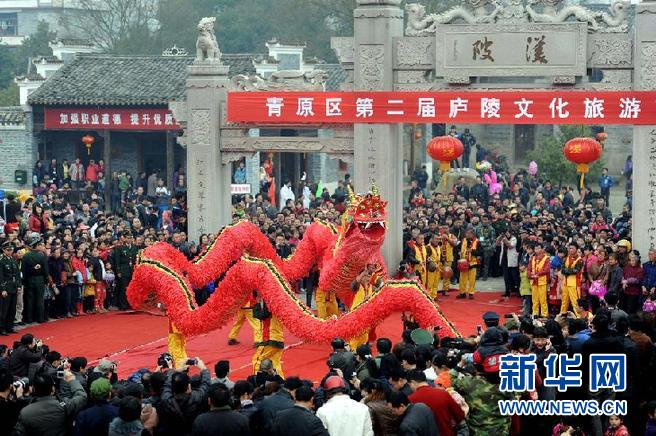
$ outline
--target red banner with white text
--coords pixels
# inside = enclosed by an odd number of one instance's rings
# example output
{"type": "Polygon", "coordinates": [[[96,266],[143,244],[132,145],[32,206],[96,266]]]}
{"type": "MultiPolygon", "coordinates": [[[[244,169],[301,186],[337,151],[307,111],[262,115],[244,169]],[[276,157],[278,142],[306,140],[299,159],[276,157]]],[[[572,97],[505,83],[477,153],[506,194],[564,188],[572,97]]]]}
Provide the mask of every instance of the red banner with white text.
{"type": "Polygon", "coordinates": [[[621,124],[656,125],[656,92],[537,91],[423,92],[229,92],[227,118],[229,122],[269,124],[368,123],[407,123],[524,124],[621,124]]]}
{"type": "Polygon", "coordinates": [[[100,109],[83,107],[51,108],[45,107],[45,129],[106,130],[177,130],[181,128],[168,109],[134,108],[104,108],[100,109]]]}

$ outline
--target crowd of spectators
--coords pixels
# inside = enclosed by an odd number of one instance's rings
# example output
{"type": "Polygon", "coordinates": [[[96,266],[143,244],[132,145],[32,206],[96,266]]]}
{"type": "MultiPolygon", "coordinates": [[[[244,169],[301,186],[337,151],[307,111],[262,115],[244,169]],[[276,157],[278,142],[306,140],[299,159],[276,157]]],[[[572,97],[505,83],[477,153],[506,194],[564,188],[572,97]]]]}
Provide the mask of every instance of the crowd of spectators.
{"type": "Polygon", "coordinates": [[[232,380],[229,360],[219,360],[214,367],[214,379],[200,358],[189,359],[173,370],[173,358],[164,352],[150,368],[144,368],[120,380],[116,363],[104,358],[92,365],[83,357],[66,357],[27,333],[9,349],[0,346],[0,434],[31,435],[279,435],[301,434],[343,436],[396,435],[592,435],[656,435],[656,358],[652,344],[656,334],[654,317],[644,312],[625,317],[614,307],[600,309],[591,321],[568,314],[543,321],[513,315],[500,324],[500,316],[490,311],[483,316],[484,330],[465,338],[439,337],[439,333],[419,329],[403,331],[402,341],[394,345],[390,339],[381,337],[373,344],[362,344],[352,351],[343,339],[334,338],[323,379],[314,382],[296,376],[280,377],[269,359],[262,360],[258,372],[244,380],[232,380]],[[582,386],[562,392],[541,382],[546,376],[544,368],[537,366],[535,390],[519,394],[499,390],[499,355],[535,353],[540,363],[555,353],[581,353],[586,363],[590,355],[601,352],[626,353],[628,362],[626,391],[616,393],[610,390],[590,392],[587,379],[582,386]],[[510,399],[627,400],[627,415],[595,416],[503,416],[496,403],[510,399]]]}
{"type": "MultiPolygon", "coordinates": [[[[396,274],[426,282],[430,259],[417,257],[415,248],[441,242],[452,245],[452,255],[441,259],[440,274],[448,266],[453,275],[441,275],[442,291],[438,299],[447,298],[450,286],[460,281],[458,264],[468,240],[478,240],[476,274],[481,280],[503,275],[506,296],[519,295],[523,300],[523,311],[500,327],[486,319],[487,330],[465,340],[431,337],[430,341],[412,339],[413,323],[408,320],[402,342],[392,348],[390,340],[378,339],[375,359],[370,344],[349,351],[340,339],[335,339],[327,376],[316,386],[296,377],[280,378],[265,359],[261,371],[247,381],[230,382],[225,362],[216,371],[221,383],[212,384],[201,360],[188,363],[199,375],[172,370],[165,355],[154,372],[145,370],[126,381],[117,381],[115,364],[102,359],[92,370],[84,358],[64,358],[28,335],[2,353],[0,384],[3,434],[38,434],[257,434],[290,434],[301,430],[316,434],[438,434],[521,434],[629,434],[655,434],[655,371],[656,250],[651,250],[644,262],[631,245],[631,202],[614,215],[607,205],[613,184],[599,180],[600,191],[559,186],[523,170],[512,172],[502,165],[480,165],[490,154],[476,143],[477,176],[473,180],[464,175],[446,190],[421,167],[412,174],[410,191],[404,211],[404,257],[396,274]],[[629,400],[629,414],[621,417],[530,417],[501,417],[495,401],[506,397],[498,390],[498,377],[476,359],[476,355],[536,352],[542,361],[550,353],[625,352],[629,358],[629,389],[616,397],[629,400]],[[529,275],[531,258],[543,252],[549,257],[547,313],[534,300],[537,277],[529,275]],[[568,256],[581,259],[575,298],[563,307],[564,269],[568,256]]],[[[122,171],[111,175],[111,186],[104,186],[104,162],[81,164],[78,159],[72,163],[36,163],[33,196],[24,200],[8,194],[3,210],[2,266],[2,292],[0,333],[11,333],[17,325],[129,307],[125,295],[138,250],[159,241],[170,242],[192,259],[212,242],[214,235],[201,235],[197,243],[186,239],[185,174],[179,169],[168,184],[155,173],[134,178],[122,171]],[[105,207],[106,189],[111,203],[105,207]]],[[[345,209],[350,178],[347,174],[334,191],[302,181],[299,186],[284,182],[277,198],[270,198],[270,185],[257,194],[233,197],[233,220],[247,219],[258,225],[283,258],[293,254],[307,227],[315,218],[337,223],[345,209]]],[[[296,285],[305,292],[309,306],[319,274],[316,270],[296,285]]],[[[562,394],[540,385],[533,398],[560,399],[562,394]]],[[[201,305],[213,287],[195,291],[201,305]]],[[[574,397],[588,400],[593,394],[583,387],[574,397]]]]}

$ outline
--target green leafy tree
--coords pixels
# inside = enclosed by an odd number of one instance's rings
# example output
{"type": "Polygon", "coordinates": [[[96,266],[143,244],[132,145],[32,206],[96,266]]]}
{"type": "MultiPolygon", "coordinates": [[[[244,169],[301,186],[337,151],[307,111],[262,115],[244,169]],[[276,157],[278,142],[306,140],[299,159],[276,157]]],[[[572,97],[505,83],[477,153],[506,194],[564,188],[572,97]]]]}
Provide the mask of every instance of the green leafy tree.
{"type": "MultiPolygon", "coordinates": [[[[587,126],[569,125],[561,125],[557,133],[553,136],[546,137],[541,140],[536,148],[528,153],[528,159],[535,161],[538,165],[538,176],[544,179],[549,179],[556,185],[561,185],[571,183],[578,183],[580,177],[576,172],[576,165],[567,160],[563,153],[563,149],[566,142],[576,137],[592,137],[592,132],[587,126]]],[[[586,183],[590,185],[596,182],[604,165],[603,157],[590,166],[590,171],[586,176],[586,183]]]]}
{"type": "Polygon", "coordinates": [[[15,49],[6,46],[0,45],[0,89],[4,89],[11,85],[16,74],[16,60],[15,49]]]}
{"type": "Polygon", "coordinates": [[[19,88],[15,83],[11,83],[7,88],[0,88],[0,107],[11,106],[18,106],[20,102],[19,97],[19,88]]]}
{"type": "Polygon", "coordinates": [[[52,56],[53,52],[48,43],[55,39],[57,35],[56,32],[50,30],[50,26],[47,22],[42,20],[38,24],[36,32],[26,38],[21,46],[16,50],[16,75],[22,75],[27,74],[30,60],[32,58],[40,56],[52,56]]]}

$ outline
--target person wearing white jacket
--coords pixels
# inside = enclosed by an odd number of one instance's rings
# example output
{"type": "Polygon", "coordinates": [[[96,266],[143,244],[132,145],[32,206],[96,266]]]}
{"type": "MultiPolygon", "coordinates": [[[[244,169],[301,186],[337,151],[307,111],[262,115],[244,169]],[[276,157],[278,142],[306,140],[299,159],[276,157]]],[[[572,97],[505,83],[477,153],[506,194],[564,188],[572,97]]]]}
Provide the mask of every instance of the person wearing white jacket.
{"type": "Polygon", "coordinates": [[[328,400],[323,406],[318,409],[316,416],[320,419],[330,435],[331,436],[374,436],[369,408],[365,405],[353,400],[345,394],[346,386],[342,377],[336,376],[331,376],[326,379],[323,386],[328,400]]]}

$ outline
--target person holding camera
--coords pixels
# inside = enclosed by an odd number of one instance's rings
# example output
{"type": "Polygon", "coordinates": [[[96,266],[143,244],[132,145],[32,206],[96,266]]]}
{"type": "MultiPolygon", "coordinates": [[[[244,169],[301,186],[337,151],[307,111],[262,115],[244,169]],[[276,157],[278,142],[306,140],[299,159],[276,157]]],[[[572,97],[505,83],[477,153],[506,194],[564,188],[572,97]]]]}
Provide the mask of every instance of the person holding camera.
{"type": "Polygon", "coordinates": [[[72,399],[60,399],[55,395],[56,391],[55,380],[47,374],[38,374],[33,381],[33,402],[21,410],[13,434],[17,436],[28,435],[40,435],[65,436],[69,434],[71,425],[77,414],[87,405],[87,395],[82,386],[75,378],[74,374],[68,370],[64,370],[62,382],[69,384],[72,392],[72,399]]]}
{"type": "Polygon", "coordinates": [[[11,353],[9,364],[9,369],[12,375],[16,377],[27,377],[29,372],[30,364],[37,363],[43,359],[42,351],[41,350],[42,342],[29,333],[22,336],[20,341],[21,345],[11,353]]]}
{"type": "Polygon", "coordinates": [[[187,435],[191,433],[192,425],[197,416],[206,410],[209,389],[211,384],[210,374],[202,360],[198,358],[186,360],[182,371],[168,370],[167,377],[161,396],[161,412],[158,408],[158,414],[164,435],[187,435]],[[188,371],[188,366],[196,366],[200,371],[200,385],[192,389],[190,377],[188,371]]]}
{"type": "Polygon", "coordinates": [[[9,372],[4,369],[0,371],[0,435],[9,435],[12,431],[18,419],[20,412],[29,402],[26,396],[29,392],[29,387],[25,384],[25,380],[21,380],[15,381],[9,372]]]}

